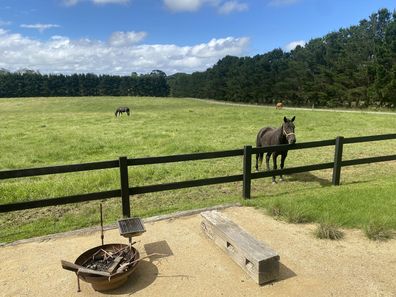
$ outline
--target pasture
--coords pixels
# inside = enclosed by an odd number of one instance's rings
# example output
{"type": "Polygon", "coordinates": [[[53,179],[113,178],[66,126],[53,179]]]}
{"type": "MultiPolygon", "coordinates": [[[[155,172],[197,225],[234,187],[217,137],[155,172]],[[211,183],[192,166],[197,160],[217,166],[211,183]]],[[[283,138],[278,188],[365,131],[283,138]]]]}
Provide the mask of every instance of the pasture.
{"type": "MultiPolygon", "coordinates": [[[[297,142],[332,139],[338,136],[350,137],[391,133],[395,133],[396,115],[392,114],[341,113],[283,109],[279,110],[272,107],[222,105],[193,99],[118,97],[83,97],[79,98],[33,98],[0,100],[0,170],[115,160],[120,156],[141,157],[237,149],[249,144],[254,146],[258,130],[265,126],[279,127],[284,116],[295,116],[297,142]],[[113,116],[117,106],[129,106],[132,115],[113,116]]],[[[132,215],[144,217],[231,202],[239,202],[271,211],[276,209],[281,213],[291,213],[304,221],[328,221],[344,227],[365,228],[374,224],[396,230],[396,161],[342,168],[340,187],[331,187],[331,172],[326,170],[287,176],[284,182],[272,185],[270,178],[254,180],[252,184],[252,199],[244,202],[241,197],[242,183],[235,183],[140,195],[131,197],[132,215]]],[[[100,191],[119,189],[118,169],[105,170],[6,180],[0,181],[0,203],[6,203],[100,191]]],[[[85,203],[0,214],[0,242],[4,242],[99,224],[99,202],[85,203]]],[[[231,158],[157,165],[148,165],[129,169],[130,185],[145,185],[235,174],[240,174],[242,170],[242,159],[231,158]]],[[[396,140],[347,145],[344,148],[344,159],[395,154],[396,140]]],[[[286,167],[333,161],[334,147],[289,151],[286,167]]],[[[105,223],[114,223],[121,215],[121,202],[117,199],[111,199],[103,202],[105,223]]]]}

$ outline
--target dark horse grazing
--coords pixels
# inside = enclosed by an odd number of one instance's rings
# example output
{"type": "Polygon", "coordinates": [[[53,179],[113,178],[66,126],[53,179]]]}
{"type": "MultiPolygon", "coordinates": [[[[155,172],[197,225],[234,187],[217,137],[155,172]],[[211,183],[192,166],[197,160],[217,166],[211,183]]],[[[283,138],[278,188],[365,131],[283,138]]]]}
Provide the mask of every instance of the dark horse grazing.
{"type": "MultiPolygon", "coordinates": [[[[277,128],[267,127],[261,129],[258,133],[256,141],[256,147],[263,147],[272,145],[287,144],[294,144],[296,141],[295,132],[294,134],[295,126],[294,124],[295,116],[290,120],[285,117],[281,127],[277,128]]],[[[285,161],[287,154],[287,150],[283,151],[279,151],[273,152],[273,169],[276,170],[277,168],[277,162],[276,160],[278,155],[281,155],[281,161],[280,168],[283,169],[285,161]]],[[[259,162],[261,167],[262,162],[264,153],[256,153],[256,170],[259,171],[259,162]]],[[[268,152],[266,155],[266,169],[270,171],[269,162],[272,152],[268,152]]],[[[273,183],[275,183],[275,175],[272,178],[273,183]]],[[[284,180],[281,174],[280,176],[280,180],[284,180]]]]}
{"type": "Polygon", "coordinates": [[[129,107],[118,107],[116,110],[115,114],[116,118],[117,116],[122,114],[122,113],[126,112],[128,116],[130,115],[130,111],[129,107]]]}

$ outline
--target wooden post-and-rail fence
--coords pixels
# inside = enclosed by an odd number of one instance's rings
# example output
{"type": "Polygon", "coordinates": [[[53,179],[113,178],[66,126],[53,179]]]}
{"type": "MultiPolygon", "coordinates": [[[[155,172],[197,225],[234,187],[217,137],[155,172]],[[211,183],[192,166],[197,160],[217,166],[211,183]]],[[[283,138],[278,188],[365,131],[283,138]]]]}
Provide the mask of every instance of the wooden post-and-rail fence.
{"type": "Polygon", "coordinates": [[[283,174],[285,175],[333,168],[332,185],[340,185],[341,167],[370,163],[396,160],[396,154],[390,155],[347,160],[342,160],[343,144],[349,144],[375,141],[396,139],[396,134],[380,135],[347,138],[339,137],[335,139],[301,143],[290,145],[279,145],[262,148],[254,148],[250,146],[246,146],[242,149],[167,156],[140,158],[134,158],[120,157],[119,160],[36,168],[0,171],[0,180],[6,179],[74,172],[115,168],[119,167],[120,175],[120,189],[76,195],[5,204],[0,204],[0,213],[43,207],[120,197],[122,201],[122,213],[124,217],[130,217],[130,195],[178,189],[242,181],[243,185],[243,198],[248,199],[251,195],[251,180],[283,174]],[[128,166],[134,166],[199,160],[230,157],[243,156],[243,170],[242,174],[161,184],[149,185],[134,187],[129,186],[128,166]],[[252,157],[259,152],[265,153],[283,150],[294,150],[320,147],[335,146],[334,162],[324,163],[259,172],[252,172],[252,157]]]}

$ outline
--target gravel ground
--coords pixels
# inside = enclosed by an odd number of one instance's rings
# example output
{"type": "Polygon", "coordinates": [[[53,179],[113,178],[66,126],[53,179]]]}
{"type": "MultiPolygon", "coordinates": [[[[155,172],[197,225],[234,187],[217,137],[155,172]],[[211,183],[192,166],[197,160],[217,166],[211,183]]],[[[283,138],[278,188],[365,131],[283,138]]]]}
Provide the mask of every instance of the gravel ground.
{"type": "MultiPolygon", "coordinates": [[[[361,231],[353,230],[345,230],[345,238],[339,241],[318,240],[312,235],[315,225],[295,225],[277,221],[252,208],[246,207],[232,207],[220,211],[258,239],[264,241],[280,255],[281,268],[280,280],[259,287],[254,281],[201,231],[200,223],[202,219],[199,214],[153,222],[146,222],[147,233],[135,238],[136,242],[135,246],[143,256],[157,251],[168,256],[155,256],[142,260],[126,284],[115,290],[104,293],[94,291],[88,283],[81,282],[81,292],[77,293],[76,274],[61,268],[60,259],[73,261],[84,251],[100,244],[100,232],[92,230],[77,234],[75,232],[51,238],[30,240],[24,243],[0,247],[0,296],[102,296],[202,296],[360,296],[396,296],[396,239],[384,243],[372,242],[365,238],[361,231]]],[[[105,234],[105,243],[127,243],[127,239],[119,236],[118,230],[107,230],[105,234]]]]}

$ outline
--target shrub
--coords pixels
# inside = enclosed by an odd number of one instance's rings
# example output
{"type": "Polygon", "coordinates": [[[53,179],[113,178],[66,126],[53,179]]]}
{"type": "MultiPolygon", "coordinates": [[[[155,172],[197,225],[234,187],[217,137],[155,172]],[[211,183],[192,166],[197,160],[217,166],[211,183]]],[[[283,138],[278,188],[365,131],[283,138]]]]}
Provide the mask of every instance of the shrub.
{"type": "Polygon", "coordinates": [[[271,205],[268,207],[268,211],[270,215],[276,218],[278,218],[282,217],[284,210],[283,211],[282,206],[279,202],[275,202],[275,203],[271,205]]]}
{"type": "Polygon", "coordinates": [[[371,222],[369,224],[364,227],[364,232],[367,237],[371,240],[380,241],[385,241],[391,239],[393,236],[392,231],[383,224],[379,223],[371,222]]]}
{"type": "Polygon", "coordinates": [[[287,222],[296,224],[305,223],[309,222],[310,220],[305,210],[294,205],[286,210],[283,215],[287,222]]]}
{"type": "Polygon", "coordinates": [[[317,228],[314,233],[317,238],[322,239],[339,240],[339,239],[343,238],[344,234],[342,231],[340,231],[336,225],[329,223],[320,223],[320,224],[317,228]]]}

